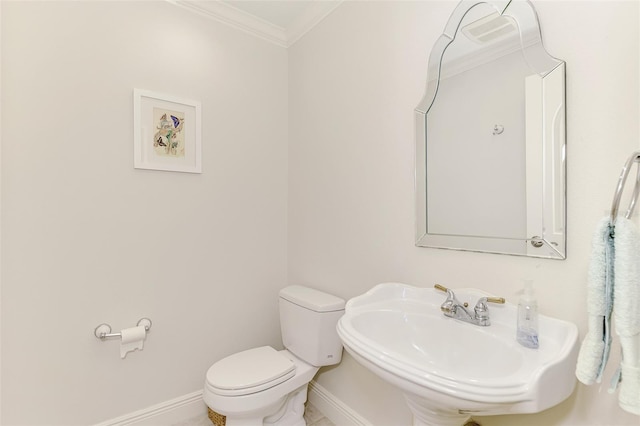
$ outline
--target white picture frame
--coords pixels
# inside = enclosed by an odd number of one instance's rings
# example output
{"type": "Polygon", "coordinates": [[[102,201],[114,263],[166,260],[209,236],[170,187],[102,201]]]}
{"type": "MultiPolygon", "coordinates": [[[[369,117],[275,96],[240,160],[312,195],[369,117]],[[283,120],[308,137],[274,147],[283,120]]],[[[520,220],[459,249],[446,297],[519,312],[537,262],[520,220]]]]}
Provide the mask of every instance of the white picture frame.
{"type": "Polygon", "coordinates": [[[134,89],[133,95],[134,117],[134,168],[177,172],[202,173],[201,144],[201,102],[192,100],[184,99],[174,96],[141,89],[134,89]]]}

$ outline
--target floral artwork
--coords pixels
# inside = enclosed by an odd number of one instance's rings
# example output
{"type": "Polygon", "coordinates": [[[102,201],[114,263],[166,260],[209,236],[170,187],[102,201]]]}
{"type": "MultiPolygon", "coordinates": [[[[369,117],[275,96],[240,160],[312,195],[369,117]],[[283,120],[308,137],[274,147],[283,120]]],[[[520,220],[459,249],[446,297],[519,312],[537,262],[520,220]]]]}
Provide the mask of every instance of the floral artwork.
{"type": "Polygon", "coordinates": [[[153,108],[153,117],[156,132],[153,137],[153,145],[155,153],[159,156],[176,157],[185,157],[185,140],[183,131],[185,118],[183,113],[157,108],[153,108]]]}

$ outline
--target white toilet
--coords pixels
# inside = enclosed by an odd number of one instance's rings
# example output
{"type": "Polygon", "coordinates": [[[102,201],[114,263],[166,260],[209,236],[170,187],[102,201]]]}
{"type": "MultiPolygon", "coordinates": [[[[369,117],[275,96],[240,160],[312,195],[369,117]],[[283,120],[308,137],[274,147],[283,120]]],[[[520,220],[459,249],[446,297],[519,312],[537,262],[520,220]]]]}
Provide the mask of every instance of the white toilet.
{"type": "Polygon", "coordinates": [[[340,363],[342,354],[342,344],[336,332],[337,322],[344,312],[345,300],[323,292],[302,286],[288,286],[279,292],[279,306],[282,337],[285,350],[279,351],[267,346],[251,349],[231,355],[215,363],[207,372],[203,394],[205,403],[213,412],[210,417],[226,416],[225,426],[257,426],[266,425],[289,426],[305,426],[304,407],[307,397],[307,386],[320,367],[340,363]]]}

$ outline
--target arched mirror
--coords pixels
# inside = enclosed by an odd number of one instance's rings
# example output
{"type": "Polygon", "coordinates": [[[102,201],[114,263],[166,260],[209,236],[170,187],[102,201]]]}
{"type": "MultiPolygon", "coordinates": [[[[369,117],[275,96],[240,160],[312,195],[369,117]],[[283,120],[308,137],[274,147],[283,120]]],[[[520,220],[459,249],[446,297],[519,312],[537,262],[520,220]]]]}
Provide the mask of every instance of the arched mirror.
{"type": "Polygon", "coordinates": [[[565,63],[547,54],[543,46],[538,19],[533,5],[528,0],[494,1],[462,0],[455,9],[429,57],[426,94],[415,110],[416,126],[416,188],[417,228],[416,245],[420,246],[562,259],[566,258],[565,129],[565,63]]]}

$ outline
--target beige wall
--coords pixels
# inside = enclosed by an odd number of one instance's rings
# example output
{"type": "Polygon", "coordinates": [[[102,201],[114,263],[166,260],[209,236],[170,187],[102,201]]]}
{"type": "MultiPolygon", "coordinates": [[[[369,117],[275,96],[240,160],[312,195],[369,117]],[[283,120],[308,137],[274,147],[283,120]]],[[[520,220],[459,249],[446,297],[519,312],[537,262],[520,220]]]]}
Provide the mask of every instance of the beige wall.
{"type": "Polygon", "coordinates": [[[201,389],[206,371],[213,361],[236,351],[261,344],[280,345],[277,312],[277,290],[286,284],[287,102],[287,51],[165,2],[2,2],[2,424],[87,425],[122,415],[201,389]],[[158,91],[202,102],[203,174],[187,174],[133,169],[133,88],[158,91]],[[101,342],[93,336],[94,326],[107,321],[116,331],[133,325],[145,315],[154,321],[143,352],[132,353],[121,361],[117,341],[101,342]]]}
{"type": "MultiPolygon", "coordinates": [[[[637,1],[535,1],[543,31],[543,39],[550,54],[567,61],[568,260],[557,261],[420,248],[414,247],[413,154],[413,110],[424,92],[428,54],[457,2],[346,2],[289,50],[289,281],[320,287],[348,299],[383,281],[399,281],[427,288],[437,282],[453,287],[477,287],[514,301],[521,281],[540,265],[537,283],[541,312],[578,323],[583,335],[586,330],[585,283],[592,230],[609,208],[617,177],[627,156],[638,149],[639,10],[637,1]]],[[[376,379],[347,356],[340,366],[320,372],[318,382],[376,425],[410,424],[410,415],[399,392],[376,379]]],[[[481,418],[483,425],[638,425],[638,418],[618,409],[616,397],[608,394],[604,388],[579,386],[573,397],[559,406],[537,415],[481,418]]]]}
{"type": "MultiPolygon", "coordinates": [[[[591,231],[608,208],[616,178],[627,155],[638,148],[638,2],[535,1],[549,52],[567,61],[568,169],[568,260],[554,261],[413,247],[413,109],[424,92],[428,53],[457,2],[346,2],[288,51],[162,2],[2,2],[2,158],[1,171],[2,227],[2,424],[91,424],[201,389],[204,373],[214,359],[253,345],[279,345],[276,292],[285,282],[307,284],[350,298],[383,281],[398,281],[426,287],[437,281],[452,286],[474,286],[513,299],[521,278],[540,265],[539,287],[541,312],[576,322],[585,333],[585,282],[591,231]],[[132,88],[155,90],[202,101],[203,110],[203,175],[133,170],[132,166],[132,88]],[[131,326],[143,315],[155,321],[144,351],[120,360],[117,342],[100,342],[92,336],[95,325],[107,321],[116,329],[131,326]]],[[[318,382],[377,425],[410,424],[410,416],[400,393],[381,382],[346,356],[340,366],[323,370],[318,382]]],[[[580,386],[570,401],[536,416],[482,418],[483,425],[637,425],[637,418],[622,412],[607,391],[580,386]]]]}

